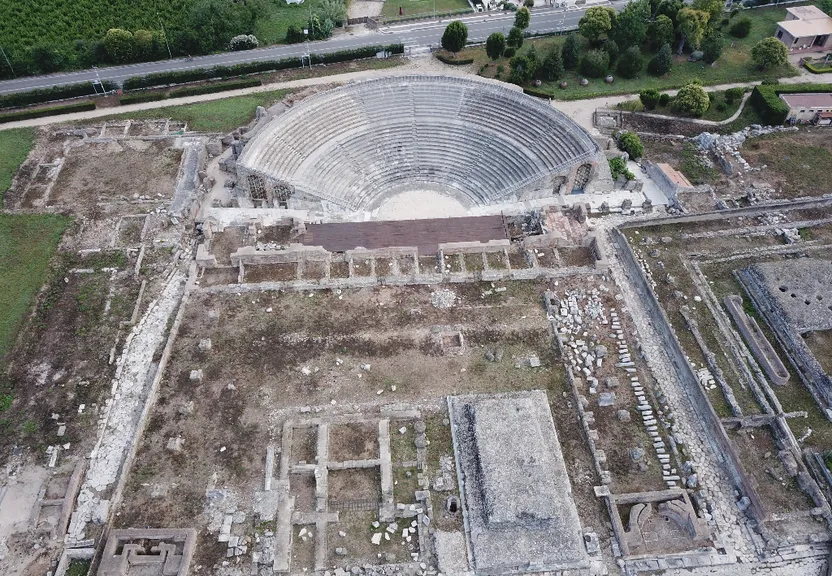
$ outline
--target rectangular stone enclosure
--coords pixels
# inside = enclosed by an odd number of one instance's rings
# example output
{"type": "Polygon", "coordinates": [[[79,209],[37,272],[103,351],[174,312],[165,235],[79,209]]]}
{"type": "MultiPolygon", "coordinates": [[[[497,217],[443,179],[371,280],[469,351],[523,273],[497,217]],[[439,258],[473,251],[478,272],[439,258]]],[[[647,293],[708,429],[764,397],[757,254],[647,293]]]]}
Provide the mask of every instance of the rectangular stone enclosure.
{"type": "Polygon", "coordinates": [[[449,397],[448,402],[464,507],[464,514],[469,554],[476,574],[500,574],[577,569],[589,566],[579,519],[571,494],[571,488],[545,391],[532,391],[519,393],[449,397]]]}

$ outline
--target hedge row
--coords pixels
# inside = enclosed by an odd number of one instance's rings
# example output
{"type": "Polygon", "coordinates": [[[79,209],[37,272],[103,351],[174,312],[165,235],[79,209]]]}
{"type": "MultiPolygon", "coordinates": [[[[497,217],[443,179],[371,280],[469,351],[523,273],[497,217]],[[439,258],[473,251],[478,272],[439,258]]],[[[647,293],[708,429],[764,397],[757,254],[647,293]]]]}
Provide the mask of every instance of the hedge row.
{"type": "Polygon", "coordinates": [[[455,66],[466,65],[472,64],[474,62],[473,58],[459,59],[455,59],[449,58],[441,54],[437,53],[436,55],[437,59],[446,64],[455,66]]]}
{"type": "Polygon", "coordinates": [[[832,66],[819,66],[814,64],[810,62],[804,62],[805,68],[811,72],[816,74],[827,73],[832,72],[832,66]]]}
{"type": "Polygon", "coordinates": [[[141,92],[143,93],[130,94],[120,97],[119,102],[122,105],[134,104],[147,102],[158,101],[167,98],[167,95],[163,92],[141,92]]]}
{"type": "MultiPolygon", "coordinates": [[[[127,78],[123,86],[124,90],[132,90],[151,87],[200,81],[221,77],[222,78],[240,76],[248,74],[302,67],[300,58],[294,57],[277,60],[248,62],[230,66],[220,66],[190,70],[157,73],[144,76],[127,78]]],[[[368,46],[356,49],[322,54],[310,54],[312,64],[334,63],[372,57],[378,52],[385,51],[395,54],[401,54],[405,51],[402,43],[397,44],[368,46]]]]}
{"type": "Polygon", "coordinates": [[[789,111],[789,106],[778,96],[781,94],[827,92],[832,92],[832,84],[798,84],[790,85],[768,84],[762,84],[755,87],[750,98],[751,103],[767,124],[778,125],[784,123],[789,111]]]}
{"type": "MultiPolygon", "coordinates": [[[[0,109],[20,107],[64,99],[94,95],[96,91],[91,82],[80,83],[16,93],[0,96],[0,109]]],[[[108,91],[114,90],[118,87],[115,83],[108,81],[103,81],[103,88],[108,91]]]]}
{"type": "Polygon", "coordinates": [[[96,108],[95,103],[91,102],[81,102],[72,104],[42,108],[22,110],[20,111],[0,114],[0,123],[10,122],[37,118],[92,110],[96,108]]]}
{"type": "Polygon", "coordinates": [[[243,79],[226,82],[220,82],[197,86],[180,88],[172,91],[168,94],[168,98],[174,98],[192,96],[246,88],[257,86],[261,86],[261,79],[250,78],[248,79],[243,79]]]}
{"type": "Polygon", "coordinates": [[[534,88],[523,88],[523,92],[528,95],[541,98],[552,99],[553,95],[547,91],[541,90],[534,88]]]}

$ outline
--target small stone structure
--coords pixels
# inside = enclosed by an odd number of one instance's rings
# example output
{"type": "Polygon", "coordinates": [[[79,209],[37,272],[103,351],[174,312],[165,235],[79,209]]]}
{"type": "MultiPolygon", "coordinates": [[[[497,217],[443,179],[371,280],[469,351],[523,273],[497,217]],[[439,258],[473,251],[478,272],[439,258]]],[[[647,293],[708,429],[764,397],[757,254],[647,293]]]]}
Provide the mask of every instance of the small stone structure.
{"type": "Polygon", "coordinates": [[[581,569],[589,566],[580,523],[545,391],[532,391],[519,393],[449,397],[448,402],[464,507],[464,516],[469,552],[476,574],[496,574],[581,569]]]}
{"type": "Polygon", "coordinates": [[[731,295],[724,298],[724,304],[737,325],[743,337],[757,360],[762,366],[769,378],[776,384],[785,385],[790,377],[788,371],[754,318],[747,315],[742,308],[742,297],[735,295],[731,295]]]}
{"type": "Polygon", "coordinates": [[[97,574],[101,576],[187,576],[196,540],[196,529],[124,529],[110,531],[97,574]]]}

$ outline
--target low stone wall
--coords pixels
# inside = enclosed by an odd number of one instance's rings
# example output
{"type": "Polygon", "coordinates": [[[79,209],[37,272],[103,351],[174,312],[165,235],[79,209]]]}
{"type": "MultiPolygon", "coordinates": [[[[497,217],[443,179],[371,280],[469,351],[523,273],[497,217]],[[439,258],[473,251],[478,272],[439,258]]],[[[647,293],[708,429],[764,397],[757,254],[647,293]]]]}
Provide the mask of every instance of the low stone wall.
{"type": "Polygon", "coordinates": [[[739,295],[726,296],[724,300],[725,305],[738,327],[744,339],[754,355],[773,383],[783,386],[788,382],[789,375],[788,371],[772,346],[760,329],[755,319],[748,316],[742,309],[742,299],[739,295]]]}
{"type": "Polygon", "coordinates": [[[256,264],[296,263],[303,260],[322,261],[326,261],[331,257],[331,253],[319,246],[307,246],[299,244],[290,244],[289,248],[285,250],[266,251],[264,250],[259,251],[253,246],[245,246],[241,247],[230,255],[231,261],[233,266],[256,264]]]}
{"type": "Polygon", "coordinates": [[[678,341],[668,319],[644,275],[635,255],[619,229],[614,229],[610,235],[620,249],[621,261],[638,292],[644,296],[644,303],[657,332],[665,343],[665,348],[684,386],[688,397],[708,430],[712,431],[708,438],[715,454],[722,462],[731,481],[740,493],[749,499],[749,504],[745,512],[761,525],[766,519],[767,513],[752,483],[745,473],[739,458],[719,419],[698,380],[696,375],[678,341]]]}

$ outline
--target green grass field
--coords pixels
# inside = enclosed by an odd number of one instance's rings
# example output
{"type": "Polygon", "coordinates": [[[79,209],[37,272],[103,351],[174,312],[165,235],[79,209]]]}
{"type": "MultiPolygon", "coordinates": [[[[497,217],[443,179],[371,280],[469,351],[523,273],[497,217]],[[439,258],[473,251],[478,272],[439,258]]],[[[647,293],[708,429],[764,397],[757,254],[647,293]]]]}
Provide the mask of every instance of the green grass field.
{"type": "MultiPolygon", "coordinates": [[[[603,79],[589,79],[589,86],[579,86],[581,75],[575,71],[567,71],[563,79],[569,84],[565,90],[559,87],[560,80],[553,82],[544,82],[540,89],[552,93],[555,99],[571,100],[608,95],[637,93],[646,88],[664,90],[678,88],[698,78],[705,86],[745,82],[798,75],[797,69],[789,65],[761,72],[754,67],[751,61],[751,48],[762,38],[773,35],[777,21],[785,19],[785,8],[767,8],[744,11],[742,17],[748,16],[753,22],[751,33],[745,39],[735,39],[727,34],[727,25],[723,31],[725,38],[725,47],[719,60],[712,66],[699,62],[687,62],[687,55],[674,56],[674,64],[670,73],[660,78],[647,73],[647,63],[652,54],[644,54],[644,65],[641,73],[635,79],[626,79],[618,76],[615,71],[611,72],[615,79],[614,84],[606,84],[603,79]]],[[[464,51],[459,57],[473,57],[478,68],[488,65],[482,74],[493,78],[498,65],[508,69],[508,60],[503,58],[492,64],[486,55],[483,46],[464,51]]],[[[533,43],[541,59],[553,45],[562,46],[566,36],[556,36],[525,41],[520,53],[526,52],[533,43]]],[[[579,36],[582,52],[589,49],[588,42],[579,36]]],[[[505,78],[509,75],[505,71],[500,77],[505,78]]],[[[532,16],[532,29],[534,26],[534,16],[532,16]]]]}
{"type": "Polygon", "coordinates": [[[31,128],[22,128],[3,131],[0,131],[0,209],[3,205],[3,198],[5,191],[9,188],[14,174],[18,167],[25,159],[31,149],[34,141],[35,131],[31,128]]]}
{"type": "Polygon", "coordinates": [[[399,8],[402,7],[403,17],[407,17],[422,14],[432,14],[434,10],[438,13],[470,9],[470,6],[466,0],[386,0],[383,6],[382,12],[382,16],[394,18],[399,16],[399,8]]]}
{"type": "Polygon", "coordinates": [[[18,330],[27,314],[31,309],[37,292],[46,280],[50,261],[65,230],[71,220],[61,215],[20,215],[0,214],[0,360],[10,350],[18,330]]]}
{"type": "Polygon", "coordinates": [[[225,98],[202,103],[171,106],[110,116],[103,119],[140,119],[169,118],[173,120],[187,123],[189,130],[212,132],[228,132],[253,120],[257,106],[269,106],[280,100],[291,91],[287,90],[276,90],[247,95],[225,98]]]}

